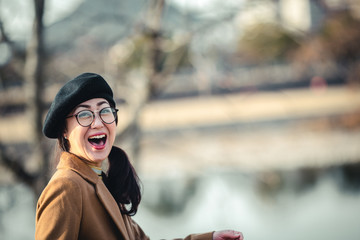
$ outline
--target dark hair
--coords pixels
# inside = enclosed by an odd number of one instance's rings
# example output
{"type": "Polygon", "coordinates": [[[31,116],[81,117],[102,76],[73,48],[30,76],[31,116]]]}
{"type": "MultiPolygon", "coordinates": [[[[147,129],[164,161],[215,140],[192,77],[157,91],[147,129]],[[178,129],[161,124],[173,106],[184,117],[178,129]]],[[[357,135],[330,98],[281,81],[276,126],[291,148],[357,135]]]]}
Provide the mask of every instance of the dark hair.
{"type": "MultiPolygon", "coordinates": [[[[119,206],[121,213],[131,216],[135,215],[141,200],[141,194],[140,181],[135,170],[129,160],[125,152],[121,149],[117,147],[113,146],[108,157],[109,162],[109,166],[107,174],[103,174],[103,180],[106,186],[119,206]]],[[[70,148],[70,145],[68,140],[64,138],[63,134],[58,134],[58,144],[61,150],[64,151],[69,152],[70,148]]],[[[64,121],[63,128],[60,132],[64,132],[66,128],[66,125],[64,121]]]]}
{"type": "Polygon", "coordinates": [[[122,213],[127,215],[132,216],[136,214],[139,203],[140,205],[141,198],[140,181],[137,175],[135,170],[130,162],[128,157],[126,153],[121,149],[117,147],[113,146],[111,151],[108,157],[109,161],[109,169],[107,173],[103,178],[105,184],[116,201],[119,205],[120,209],[122,213]]]}

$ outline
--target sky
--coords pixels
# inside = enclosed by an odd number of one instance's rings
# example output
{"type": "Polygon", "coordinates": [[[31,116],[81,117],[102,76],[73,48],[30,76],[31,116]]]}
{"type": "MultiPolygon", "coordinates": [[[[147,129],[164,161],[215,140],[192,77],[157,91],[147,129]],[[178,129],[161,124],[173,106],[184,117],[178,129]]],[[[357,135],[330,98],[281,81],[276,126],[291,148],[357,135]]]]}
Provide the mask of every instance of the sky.
{"type": "MultiPolygon", "coordinates": [[[[219,5],[224,5],[224,1],[222,0],[195,0],[197,1],[191,0],[169,0],[167,1],[173,3],[176,5],[182,8],[186,9],[190,9],[198,11],[214,10],[214,8],[218,8],[219,5]]],[[[226,0],[226,5],[229,6],[238,6],[245,1],[243,0],[226,0]]]]}
{"type": "MultiPolygon", "coordinates": [[[[0,0],[0,17],[4,24],[5,29],[10,38],[16,40],[26,40],[30,35],[34,13],[31,11],[33,7],[32,1],[16,0],[0,0]]],[[[44,21],[45,25],[49,25],[64,17],[69,14],[80,4],[85,0],[46,0],[45,6],[45,10],[44,21]]]]}
{"type": "MultiPolygon", "coordinates": [[[[33,7],[32,1],[16,0],[0,0],[0,17],[4,24],[5,30],[10,39],[16,42],[27,42],[31,35],[32,25],[34,13],[32,9],[33,7]]],[[[227,14],[227,11],[235,7],[239,8],[240,6],[245,0],[226,0],[225,2],[222,0],[199,0],[195,1],[191,0],[167,0],[166,3],[176,6],[184,12],[189,11],[197,12],[199,17],[206,19],[215,19],[227,14]]],[[[73,12],[84,0],[45,0],[44,26],[48,26],[60,20],[73,12]]],[[[207,32],[203,38],[194,42],[202,42],[211,40],[212,44],[229,44],[229,42],[233,42],[234,34],[233,24],[228,22],[213,28],[211,32],[207,32]]],[[[5,55],[6,46],[0,46],[1,55],[5,55]]],[[[202,44],[194,46],[197,50],[209,44],[202,44]]],[[[3,59],[0,59],[0,62],[6,62],[7,57],[3,59]]]]}
{"type": "Polygon", "coordinates": [[[85,0],[60,0],[62,1],[56,0],[46,0],[47,7],[47,11],[45,17],[45,22],[48,26],[49,25],[66,16],[69,14],[85,0]]]}
{"type": "MultiPolygon", "coordinates": [[[[32,1],[16,0],[0,0],[0,17],[4,24],[6,31],[11,38],[17,40],[26,40],[31,30],[33,16],[34,12],[28,10],[33,8],[32,1]]],[[[74,11],[84,0],[46,0],[45,7],[46,8],[44,18],[44,22],[46,26],[51,24],[61,19],[74,11]]],[[[205,15],[210,13],[210,15],[219,12],[219,6],[224,6],[224,0],[168,0],[168,4],[173,4],[184,10],[190,10],[199,12],[205,15]]],[[[245,0],[226,0],[226,6],[238,6],[245,0]]]]}

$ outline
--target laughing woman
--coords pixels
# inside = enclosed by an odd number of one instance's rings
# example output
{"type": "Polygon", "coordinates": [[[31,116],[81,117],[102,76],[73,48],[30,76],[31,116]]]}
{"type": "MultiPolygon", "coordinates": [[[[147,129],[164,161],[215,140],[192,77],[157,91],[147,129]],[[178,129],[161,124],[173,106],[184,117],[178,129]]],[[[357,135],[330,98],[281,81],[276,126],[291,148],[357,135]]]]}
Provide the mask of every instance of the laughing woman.
{"type": "MultiPolygon", "coordinates": [[[[90,240],[109,239],[140,240],[149,239],[138,225],[132,220],[131,216],[135,215],[141,199],[139,180],[133,167],[124,151],[113,145],[116,133],[117,111],[111,88],[101,76],[91,73],[84,73],[68,82],[61,88],[53,101],[45,120],[43,131],[46,137],[58,139],[58,144],[62,151],[56,171],[39,198],[36,213],[36,223],[35,240],[46,239],[50,240],[59,239],[69,240],[82,239],[90,240]],[[109,167],[106,174],[101,170],[102,163],[106,158],[109,162],[109,167]]],[[[190,234],[186,239],[239,239],[243,239],[242,233],[234,231],[220,231],[201,234],[190,234]]]]}

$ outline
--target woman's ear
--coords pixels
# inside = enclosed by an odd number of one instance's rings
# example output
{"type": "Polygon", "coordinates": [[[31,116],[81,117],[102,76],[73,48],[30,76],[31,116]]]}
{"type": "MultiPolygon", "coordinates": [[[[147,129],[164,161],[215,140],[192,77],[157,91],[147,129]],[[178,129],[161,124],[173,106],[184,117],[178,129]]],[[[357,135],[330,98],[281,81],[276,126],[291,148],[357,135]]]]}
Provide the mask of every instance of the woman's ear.
{"type": "Polygon", "coordinates": [[[64,140],[65,138],[67,140],[68,139],[67,132],[66,126],[63,133],[64,140]]]}

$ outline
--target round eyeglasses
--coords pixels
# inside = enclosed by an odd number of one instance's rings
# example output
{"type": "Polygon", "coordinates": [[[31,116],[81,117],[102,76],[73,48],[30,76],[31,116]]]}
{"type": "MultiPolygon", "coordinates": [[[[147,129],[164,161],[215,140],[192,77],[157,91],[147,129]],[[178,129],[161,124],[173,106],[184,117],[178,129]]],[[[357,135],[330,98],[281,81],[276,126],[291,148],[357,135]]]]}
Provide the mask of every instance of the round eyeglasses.
{"type": "MultiPolygon", "coordinates": [[[[95,114],[93,111],[89,110],[82,110],[76,114],[69,116],[65,117],[68,118],[75,116],[80,126],[86,127],[90,126],[93,122],[95,118],[95,114]]],[[[100,119],[101,119],[103,123],[110,124],[114,122],[117,118],[117,114],[118,110],[110,107],[106,107],[98,111],[100,119]]]]}

